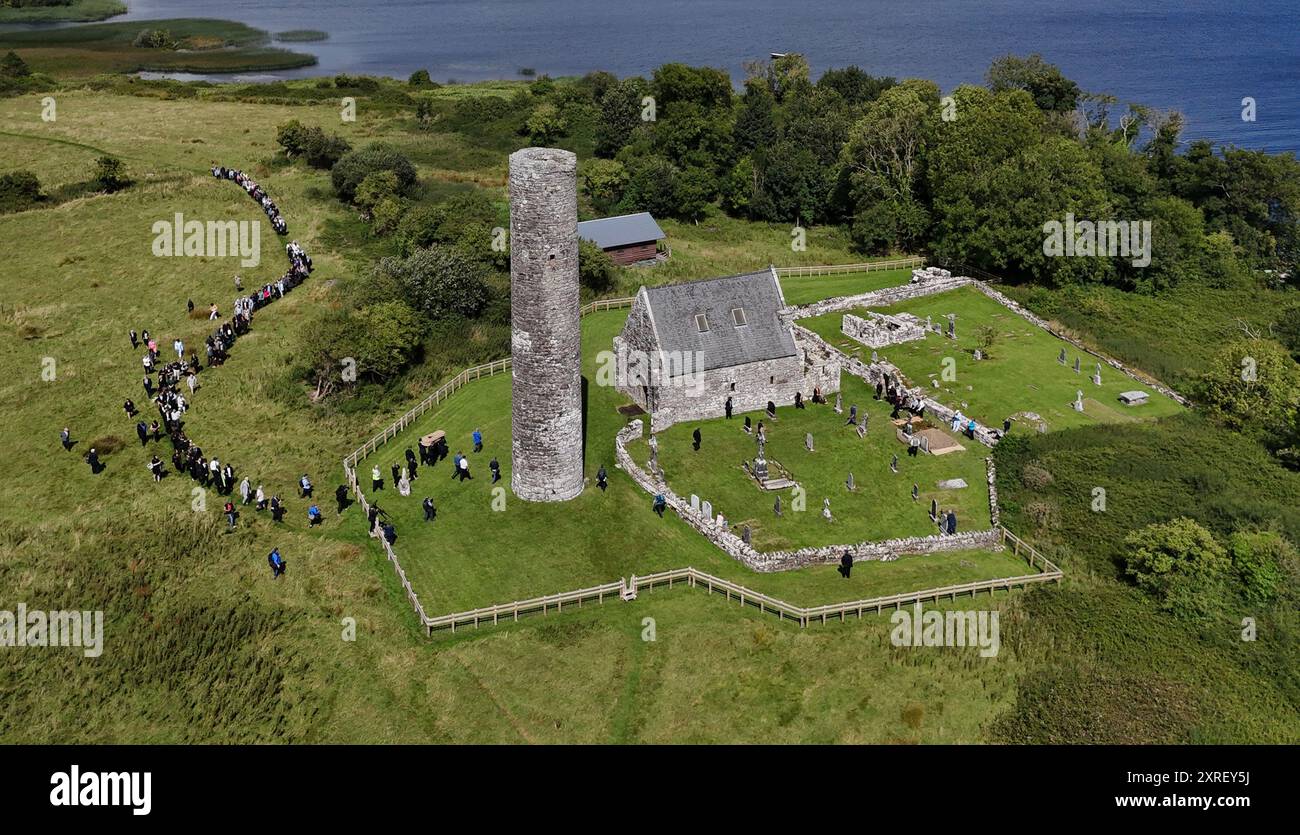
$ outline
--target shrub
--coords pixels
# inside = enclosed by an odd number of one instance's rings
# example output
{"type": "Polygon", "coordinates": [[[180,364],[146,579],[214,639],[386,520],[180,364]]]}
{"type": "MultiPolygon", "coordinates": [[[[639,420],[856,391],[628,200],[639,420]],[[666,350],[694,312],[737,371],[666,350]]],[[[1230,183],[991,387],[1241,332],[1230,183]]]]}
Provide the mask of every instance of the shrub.
{"type": "Polygon", "coordinates": [[[39,181],[34,173],[24,170],[20,170],[0,175],[0,213],[18,211],[25,209],[38,202],[43,198],[39,181]]]}
{"type": "Polygon", "coordinates": [[[616,278],[616,269],[612,258],[597,245],[582,238],[579,242],[579,278],[581,286],[586,288],[597,294],[604,293],[614,286],[616,278]]]}
{"type": "Polygon", "coordinates": [[[432,322],[454,316],[477,317],[488,301],[485,267],[454,248],[436,247],[420,250],[406,258],[387,257],[374,266],[370,279],[374,291],[406,300],[417,311],[432,322]]]}
{"type": "Polygon", "coordinates": [[[1233,569],[1242,583],[1245,597],[1251,602],[1262,603],[1269,601],[1275,596],[1283,576],[1283,566],[1295,562],[1297,555],[1296,548],[1278,533],[1267,532],[1237,532],[1230,536],[1228,546],[1232,561],[1233,569]]]}
{"type": "Polygon", "coordinates": [[[1037,491],[1045,489],[1054,483],[1054,478],[1050,471],[1037,463],[1029,463],[1022,469],[1021,481],[1027,488],[1037,491]]]}
{"type": "Polygon", "coordinates": [[[1208,615],[1221,597],[1217,587],[1232,564],[1227,551],[1210,532],[1192,519],[1181,517],[1168,522],[1151,524],[1131,533],[1125,540],[1125,546],[1130,549],[1126,561],[1126,572],[1134,578],[1138,586],[1159,601],[1162,608],[1182,617],[1196,618],[1208,615]]]}
{"type": "Polygon", "coordinates": [[[408,79],[408,85],[414,87],[422,87],[431,85],[431,78],[427,69],[419,69],[411,74],[408,79]]]}
{"type": "Polygon", "coordinates": [[[417,178],[415,167],[406,156],[392,146],[381,143],[373,143],[361,149],[347,152],[333,165],[331,173],[333,188],[340,199],[350,203],[354,201],[357,188],[366,176],[377,171],[387,170],[393,172],[397,179],[399,194],[406,194],[415,185],[417,178]]]}
{"type": "Polygon", "coordinates": [[[146,29],[140,31],[133,40],[132,46],[138,48],[161,49],[168,49],[175,48],[176,42],[172,40],[169,31],[160,29],[146,29]]]}
{"type": "Polygon", "coordinates": [[[17,55],[14,51],[10,50],[0,61],[0,77],[16,79],[29,77],[31,74],[31,70],[21,57],[17,55]]]}
{"type": "Polygon", "coordinates": [[[101,191],[112,193],[123,189],[130,185],[131,183],[124,164],[120,159],[110,156],[104,156],[97,159],[96,166],[91,182],[101,191]]]}

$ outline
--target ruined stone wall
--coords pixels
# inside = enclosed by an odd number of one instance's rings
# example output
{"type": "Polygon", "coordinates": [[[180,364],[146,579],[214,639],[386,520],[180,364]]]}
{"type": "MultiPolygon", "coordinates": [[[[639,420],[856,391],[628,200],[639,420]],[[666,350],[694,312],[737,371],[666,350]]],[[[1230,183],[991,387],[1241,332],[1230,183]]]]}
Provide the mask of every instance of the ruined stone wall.
{"type": "Polygon", "coordinates": [[[861,294],[828,299],[801,306],[788,308],[782,314],[792,320],[811,317],[827,313],[847,310],[858,307],[879,307],[886,306],[910,299],[944,292],[973,283],[972,279],[964,277],[947,279],[939,279],[911,284],[905,284],[861,294]]]}
{"type": "Polygon", "coordinates": [[[509,188],[511,223],[512,397],[512,491],[522,499],[533,501],[565,501],[579,494],[583,488],[582,409],[576,189],[576,156],[568,151],[528,147],[510,155],[509,188]]]}
{"type": "MultiPolygon", "coordinates": [[[[988,530],[959,533],[951,536],[939,534],[919,537],[909,537],[873,542],[862,542],[771,552],[760,552],[748,545],[726,525],[719,526],[714,518],[706,518],[692,507],[691,503],[672,492],[665,483],[656,480],[635,463],[626,449],[626,444],[643,436],[643,422],[634,419],[616,435],[616,466],[628,473],[635,483],[650,495],[663,494],[668,505],[689,525],[730,556],[758,572],[772,572],[790,570],[813,565],[838,563],[845,550],[852,551],[855,560],[892,560],[904,554],[927,554],[958,550],[983,549],[998,550],[1002,548],[1000,534],[996,524],[988,530]]],[[[715,512],[726,516],[726,508],[714,507],[715,512]]]]}
{"type": "Polygon", "coordinates": [[[911,315],[895,316],[869,312],[866,317],[845,313],[842,319],[841,331],[847,336],[871,348],[876,349],[922,339],[926,336],[925,328],[911,315]]]}

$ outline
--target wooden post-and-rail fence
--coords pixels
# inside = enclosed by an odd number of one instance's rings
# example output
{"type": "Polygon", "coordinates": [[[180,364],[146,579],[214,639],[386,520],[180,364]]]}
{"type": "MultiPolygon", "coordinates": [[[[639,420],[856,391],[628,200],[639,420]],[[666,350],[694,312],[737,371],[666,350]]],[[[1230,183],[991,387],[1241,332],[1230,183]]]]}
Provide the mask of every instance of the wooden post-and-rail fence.
{"type": "MultiPolygon", "coordinates": [[[[517,621],[521,615],[556,612],[594,602],[601,606],[607,596],[632,601],[640,591],[681,583],[732,599],[806,628],[811,623],[856,616],[917,603],[999,590],[1059,581],[1063,575],[1060,569],[1026,542],[999,525],[1002,543],[1027,560],[1039,573],[979,581],[874,598],[810,607],[800,607],[690,567],[675,569],[572,591],[432,617],[427,614],[394,549],[379,533],[371,532],[379,541],[427,635],[438,629],[454,632],[459,627],[517,621]]],[[[358,482],[356,468],[360,462],[414,423],[430,409],[444,402],[469,382],[505,372],[512,367],[510,356],[463,370],[390,425],[342,460],[346,481],[366,515],[371,507],[358,482]]],[[[778,275],[805,275],[890,269],[924,265],[922,257],[901,260],[841,266],[777,268],[778,275]]],[[[580,308],[580,315],[631,306],[634,297],[595,301],[580,308]]]]}
{"type": "Polygon", "coordinates": [[[868,272],[909,268],[918,268],[926,266],[927,258],[914,256],[900,259],[855,264],[812,266],[774,267],[776,274],[780,277],[792,277],[826,275],[857,272],[868,272]]]}

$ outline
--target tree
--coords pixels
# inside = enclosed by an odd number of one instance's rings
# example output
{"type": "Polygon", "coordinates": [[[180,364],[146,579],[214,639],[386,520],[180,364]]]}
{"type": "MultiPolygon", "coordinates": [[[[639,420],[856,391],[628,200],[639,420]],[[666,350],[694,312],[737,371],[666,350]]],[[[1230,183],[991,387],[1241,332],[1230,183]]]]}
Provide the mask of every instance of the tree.
{"type": "Polygon", "coordinates": [[[488,301],[486,270],[482,265],[454,248],[437,246],[420,250],[405,258],[388,257],[382,259],[372,270],[371,280],[381,289],[394,288],[417,312],[433,322],[452,316],[472,318],[480,313],[488,301]]]}
{"type": "Polygon", "coordinates": [[[779,139],[779,130],[776,117],[776,100],[766,85],[752,81],[747,83],[745,92],[741,99],[741,106],[732,130],[737,153],[747,154],[757,149],[770,148],[779,139]]]}
{"type": "Polygon", "coordinates": [[[626,213],[645,211],[657,216],[675,216],[677,207],[676,182],[680,172],[670,161],[659,155],[653,154],[625,161],[628,179],[619,208],[626,213]]]}
{"type": "Polygon", "coordinates": [[[303,148],[304,157],[310,166],[320,169],[330,169],[347,153],[352,150],[351,146],[347,141],[337,134],[326,134],[320,127],[315,127],[308,130],[303,148]]]}
{"type": "Polygon", "coordinates": [[[405,155],[392,146],[381,143],[373,143],[361,149],[347,152],[333,165],[331,172],[332,185],[339,198],[349,203],[353,201],[357,188],[367,175],[380,170],[391,170],[397,177],[399,194],[406,194],[415,185],[417,178],[415,167],[405,155]]]}
{"type": "Polygon", "coordinates": [[[357,187],[354,202],[368,214],[383,200],[397,196],[398,190],[398,181],[395,173],[390,170],[380,170],[368,174],[357,187]]]}
{"type": "Polygon", "coordinates": [[[999,332],[995,326],[987,324],[977,326],[976,333],[976,343],[982,357],[986,359],[990,357],[992,348],[996,342],[999,335],[999,332]]]}
{"type": "Polygon", "coordinates": [[[300,154],[304,151],[309,134],[309,129],[301,124],[298,120],[295,119],[277,128],[276,142],[284,149],[287,156],[291,158],[300,154]]]}
{"type": "Polygon", "coordinates": [[[567,126],[557,106],[553,103],[546,101],[536,106],[525,122],[524,129],[533,143],[543,145],[550,144],[566,132],[567,126]]]}
{"type": "Polygon", "coordinates": [[[723,70],[706,67],[693,67],[679,63],[670,63],[659,66],[653,73],[651,87],[658,107],[667,114],[676,103],[691,102],[706,110],[717,108],[730,108],[733,94],[730,76],[723,70]]]}
{"type": "Polygon", "coordinates": [[[579,279],[581,286],[590,290],[597,295],[604,293],[614,286],[616,279],[616,267],[611,257],[597,245],[585,239],[579,239],[579,279]]]}
{"type": "Polygon", "coordinates": [[[408,79],[408,85],[412,87],[424,87],[432,85],[431,78],[427,69],[419,69],[412,73],[408,79]]]}
{"type": "Polygon", "coordinates": [[[427,329],[417,312],[401,300],[386,300],[362,307],[326,311],[308,328],[303,331],[297,353],[305,359],[315,391],[313,399],[321,399],[341,385],[349,386],[361,379],[380,381],[391,379],[408,364],[427,329]],[[356,368],[356,379],[344,377],[342,372],[349,367],[356,368]]]}
{"type": "Polygon", "coordinates": [[[1035,53],[1026,58],[1008,55],[995,59],[987,73],[987,83],[994,93],[1018,89],[1030,93],[1036,105],[1045,112],[1063,113],[1076,109],[1080,95],[1079,85],[1064,76],[1058,67],[1043,60],[1041,55],[1035,53]]]}
{"type": "Polygon", "coordinates": [[[594,158],[580,163],[580,175],[584,192],[596,210],[603,213],[611,211],[621,198],[628,180],[627,170],[619,161],[594,158]]]}
{"type": "Polygon", "coordinates": [[[15,79],[29,77],[32,71],[23,59],[10,49],[0,61],[0,77],[15,79]]]}
{"type": "Polygon", "coordinates": [[[496,206],[487,195],[479,191],[466,191],[452,196],[435,205],[421,204],[402,217],[397,233],[399,251],[405,256],[410,256],[418,250],[438,244],[459,247],[462,251],[480,261],[491,260],[490,239],[493,229],[502,224],[496,206]]]}
{"type": "Polygon", "coordinates": [[[819,79],[816,86],[820,89],[829,89],[838,92],[845,102],[853,106],[863,105],[877,99],[884,91],[898,83],[894,77],[874,77],[854,65],[844,68],[827,70],[819,79]]]}
{"type": "Polygon", "coordinates": [[[634,131],[642,124],[642,100],[649,90],[645,80],[638,77],[626,78],[610,87],[598,99],[599,115],[595,133],[595,152],[598,156],[612,158],[630,141],[634,131]]]}
{"type": "Polygon", "coordinates": [[[1247,337],[1226,344],[1209,362],[1199,382],[1199,398],[1209,415],[1230,429],[1255,437],[1266,437],[1276,446],[1295,432],[1300,401],[1300,368],[1282,345],[1268,339],[1247,337]]]}
{"type": "Polygon", "coordinates": [[[96,166],[91,182],[101,191],[112,193],[128,187],[131,183],[124,164],[120,159],[110,156],[102,156],[96,160],[96,166]]]}
{"type": "Polygon", "coordinates": [[[1136,580],[1137,586],[1157,600],[1162,608],[1182,617],[1203,618],[1213,611],[1221,585],[1232,564],[1227,552],[1208,530],[1190,518],[1178,518],[1168,522],[1151,524],[1130,534],[1124,541],[1127,549],[1126,572],[1136,580]]]}

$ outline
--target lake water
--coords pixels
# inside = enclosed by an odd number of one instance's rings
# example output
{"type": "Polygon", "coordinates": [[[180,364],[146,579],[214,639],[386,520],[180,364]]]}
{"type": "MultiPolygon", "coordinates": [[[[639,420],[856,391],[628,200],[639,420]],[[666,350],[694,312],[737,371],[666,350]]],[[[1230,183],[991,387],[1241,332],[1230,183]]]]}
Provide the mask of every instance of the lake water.
{"type": "Polygon", "coordinates": [[[855,64],[874,74],[931,78],[947,90],[960,83],[981,81],[990,61],[1001,54],[1040,52],[1086,90],[1110,92],[1121,99],[1184,112],[1189,124],[1184,135],[1272,151],[1300,150],[1300,53],[1295,0],[1254,0],[1235,9],[1220,0],[933,0],[410,0],[223,0],[127,0],[131,13],[115,20],[192,16],[235,19],[272,32],[300,28],[329,31],[329,41],[287,46],[319,56],[319,66],[285,75],[310,75],[346,72],[403,76],[424,67],[436,80],[514,78],[523,66],[556,76],[605,69],[620,75],[644,74],[668,60],[722,67],[741,80],[743,62],[776,52],[803,52],[815,70],[855,64]],[[1243,97],[1256,100],[1256,122],[1241,120],[1243,97]]]}

